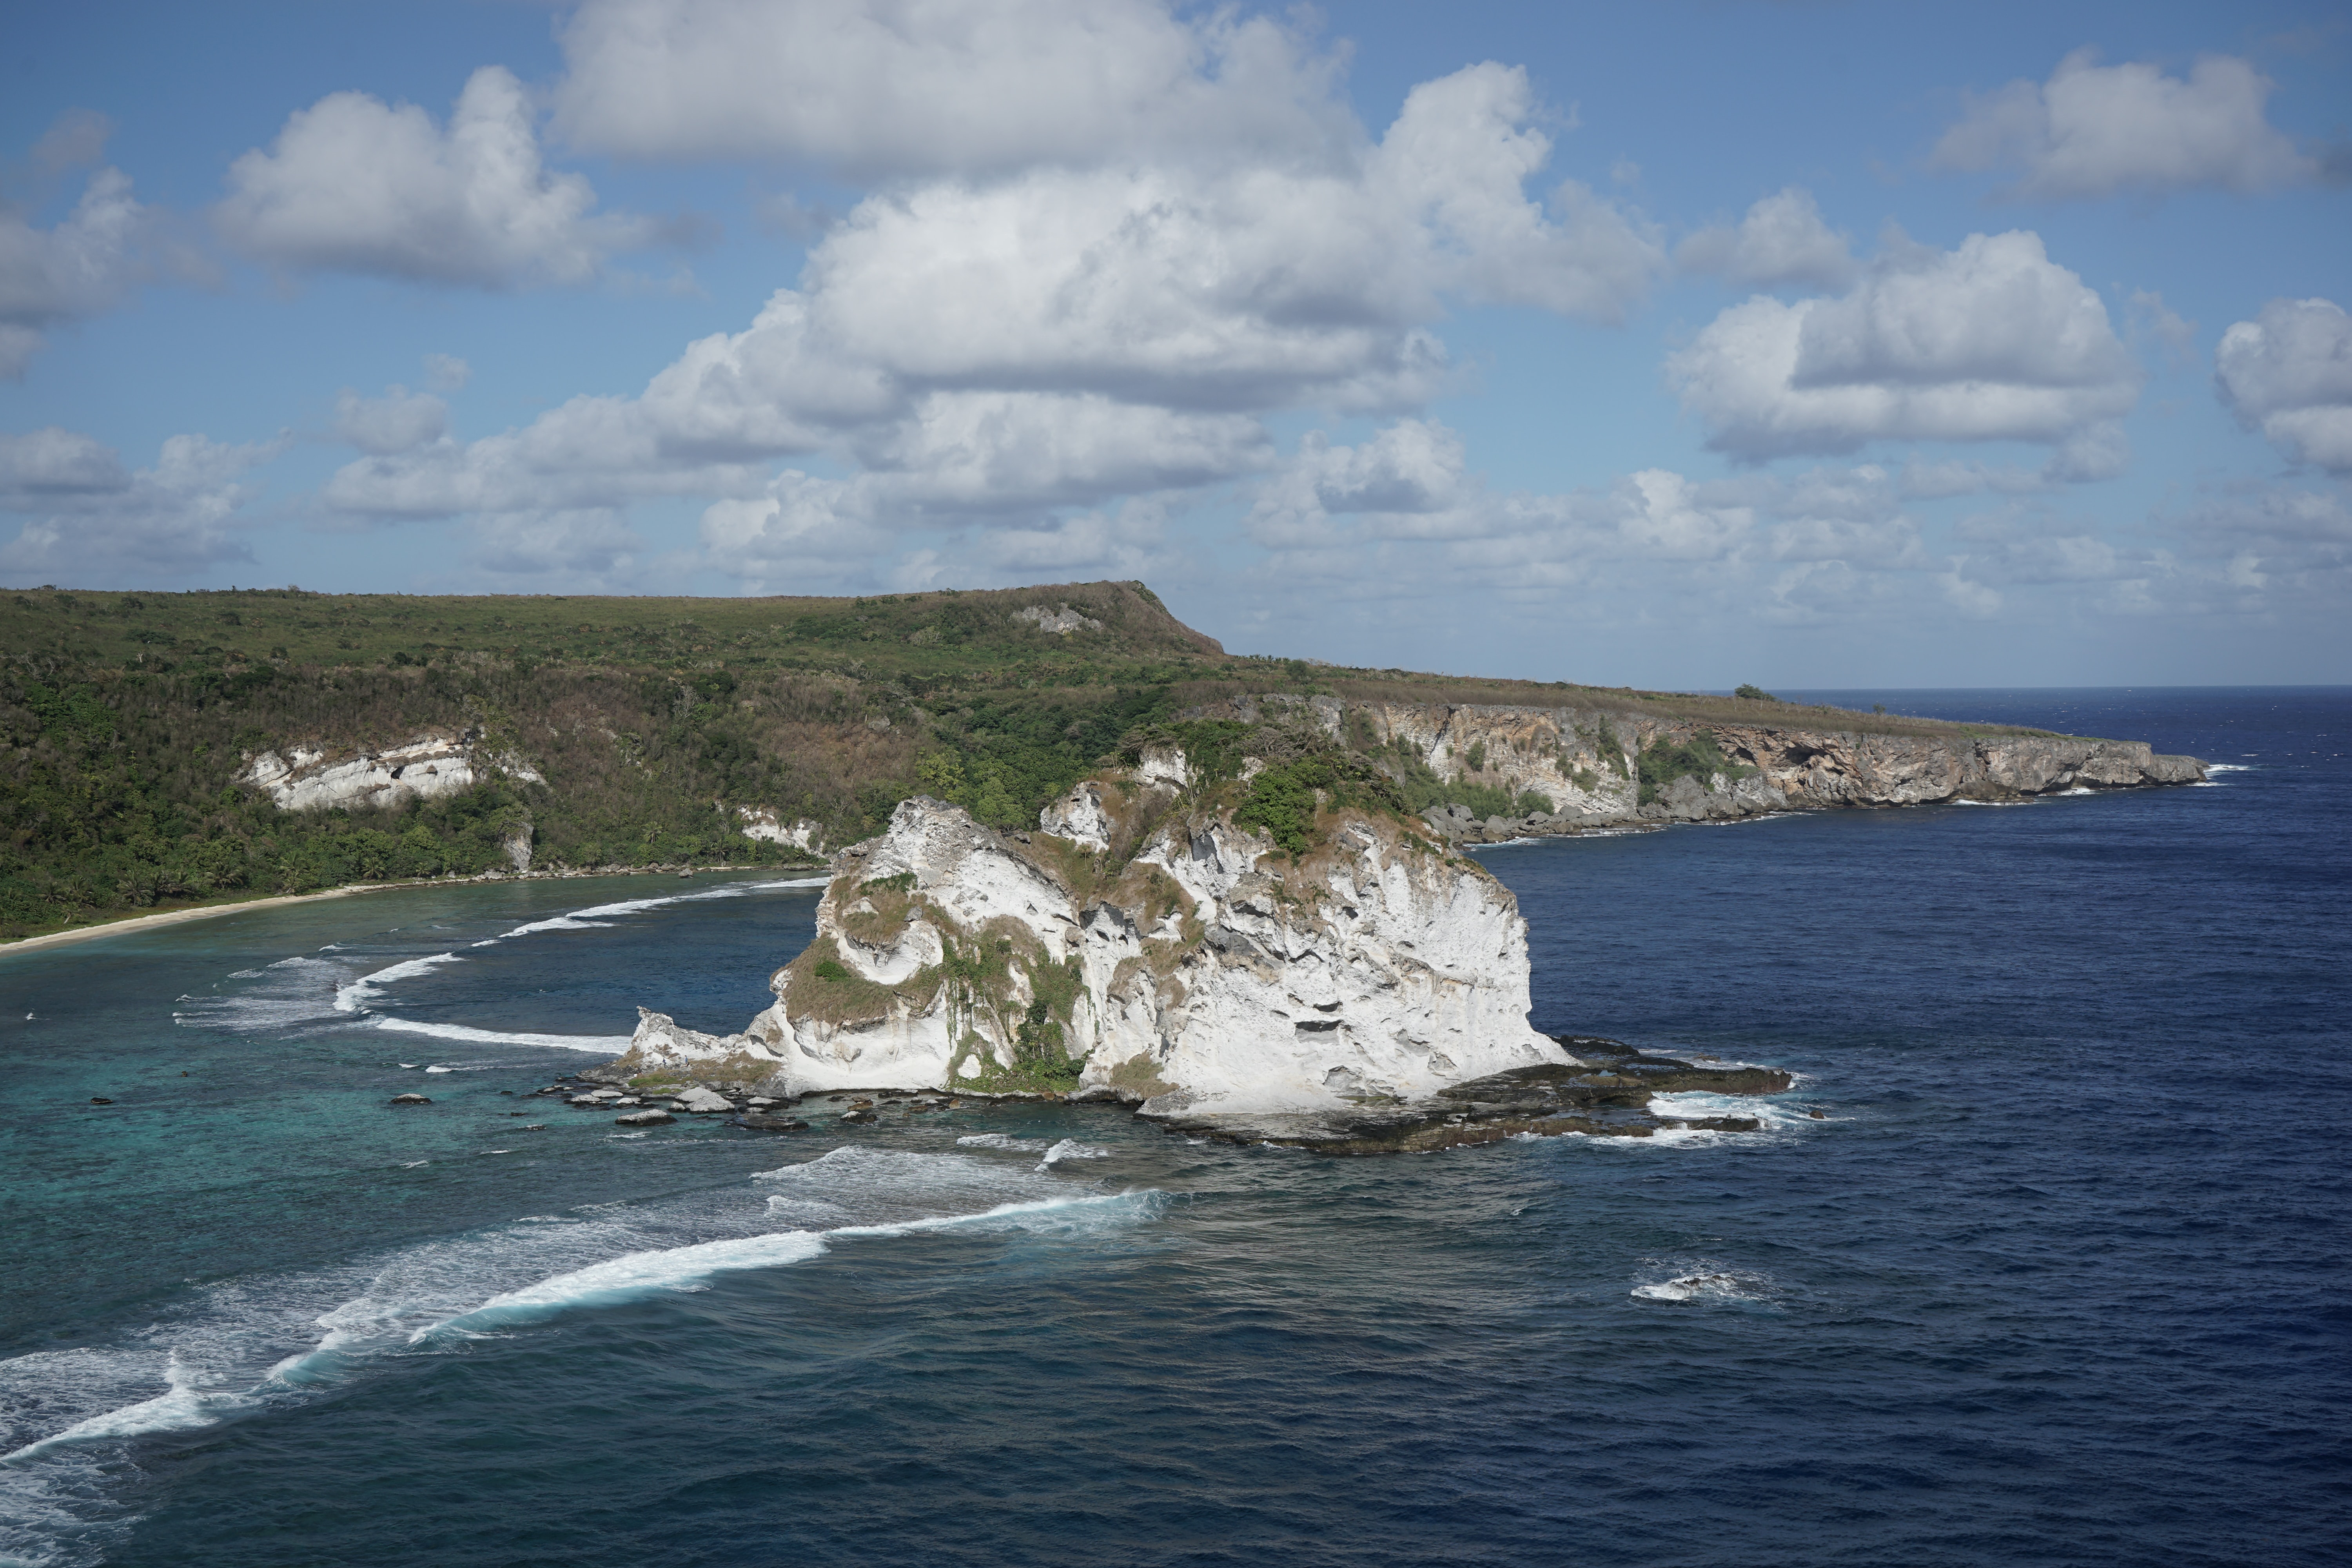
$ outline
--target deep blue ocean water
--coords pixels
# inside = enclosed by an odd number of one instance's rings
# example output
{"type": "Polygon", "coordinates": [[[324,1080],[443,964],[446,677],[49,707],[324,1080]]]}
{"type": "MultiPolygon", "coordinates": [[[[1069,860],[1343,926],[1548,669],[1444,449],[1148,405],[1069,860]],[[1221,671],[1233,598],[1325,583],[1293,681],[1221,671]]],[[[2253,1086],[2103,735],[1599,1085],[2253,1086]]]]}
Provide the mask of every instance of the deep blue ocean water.
{"type": "Polygon", "coordinates": [[[708,1029],[739,1028],[811,930],[814,889],[646,879],[412,889],[257,911],[0,959],[7,1256],[0,1309],[0,1563],[48,1564],[1428,1563],[2324,1563],[2352,1558],[2352,1321],[2346,1244],[2352,981],[2352,689],[1835,693],[1845,701],[2136,739],[2227,765],[2211,784],[1982,807],[1822,814],[1486,850],[1531,923],[1537,1025],[1780,1062],[1802,1075],[1759,1133],[1527,1141],[1413,1158],[1345,1161],[1188,1143],[1109,1108],[971,1109],[897,1131],[762,1135],[695,1118],[638,1135],[528,1093],[630,1031],[642,1003],[708,1029]],[[1696,1273],[1719,1282],[1681,1301],[1636,1293],[1696,1273]]]}

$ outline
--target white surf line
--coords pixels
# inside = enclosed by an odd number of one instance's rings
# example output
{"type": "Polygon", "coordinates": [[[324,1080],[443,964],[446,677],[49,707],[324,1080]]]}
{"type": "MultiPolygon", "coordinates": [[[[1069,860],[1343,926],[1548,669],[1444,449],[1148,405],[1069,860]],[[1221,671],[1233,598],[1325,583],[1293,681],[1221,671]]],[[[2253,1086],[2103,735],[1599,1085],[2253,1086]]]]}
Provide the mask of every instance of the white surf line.
{"type": "Polygon", "coordinates": [[[464,962],[457,953],[446,952],[436,955],[400,962],[369,973],[339,988],[333,1003],[337,1010],[349,1014],[367,1013],[382,984],[423,974],[445,964],[464,962]]]}
{"type": "Polygon", "coordinates": [[[819,877],[740,883],[686,894],[629,900],[589,907],[519,926],[494,937],[474,942],[475,947],[492,945],[504,941],[549,931],[602,929],[608,927],[614,918],[686,902],[740,897],[761,891],[826,886],[830,879],[819,877]]]}
{"type": "Polygon", "coordinates": [[[306,1391],[346,1360],[364,1360],[403,1345],[415,1346],[446,1333],[478,1339],[505,1324],[530,1322],[572,1307],[619,1302],[663,1290],[692,1290],[717,1273],[793,1265],[824,1255],[830,1240],[895,1237],[1000,1222],[1014,1224],[1066,1210],[1075,1214],[1128,1206],[1141,1215],[1150,1214],[1156,1188],[1117,1194],[1086,1194],[1004,1203],[979,1212],[814,1231],[800,1229],[763,1233],[676,1247],[636,1250],[509,1290],[403,1335],[396,1327],[403,1303],[364,1293],[315,1320],[327,1332],[309,1348],[283,1356],[247,1391],[203,1386],[174,1350],[167,1364],[165,1393],[100,1412],[1,1456],[0,1464],[28,1460],[59,1447],[210,1426],[240,1414],[266,1407],[269,1395],[306,1391]]]}
{"type": "Polygon", "coordinates": [[[0,1456],[0,1465],[37,1457],[55,1447],[86,1441],[197,1428],[215,1424],[224,1413],[248,1403],[248,1396],[219,1390],[205,1390],[196,1386],[194,1374],[183,1366],[175,1352],[169,1360],[166,1374],[168,1392],[155,1397],[90,1416],[61,1431],[0,1456]]]}
{"type": "Polygon", "coordinates": [[[465,1026],[421,1022],[386,1015],[374,1016],[372,1023],[377,1028],[470,1043],[491,1045],[514,1045],[570,1049],[617,1055],[626,1049],[633,1037],[578,1037],[533,1033],[512,1033],[481,1029],[465,1026]]]}
{"type": "Polygon", "coordinates": [[[492,1297],[476,1308],[413,1331],[408,1343],[422,1344],[447,1332],[473,1333],[469,1324],[495,1325],[579,1306],[624,1300],[653,1291],[693,1289],[717,1273],[786,1266],[823,1256],[835,1239],[892,1237],[1125,1203],[1139,1194],[1120,1193],[1005,1203],[982,1212],[875,1225],[840,1226],[823,1231],[792,1230],[628,1254],[492,1297]]]}

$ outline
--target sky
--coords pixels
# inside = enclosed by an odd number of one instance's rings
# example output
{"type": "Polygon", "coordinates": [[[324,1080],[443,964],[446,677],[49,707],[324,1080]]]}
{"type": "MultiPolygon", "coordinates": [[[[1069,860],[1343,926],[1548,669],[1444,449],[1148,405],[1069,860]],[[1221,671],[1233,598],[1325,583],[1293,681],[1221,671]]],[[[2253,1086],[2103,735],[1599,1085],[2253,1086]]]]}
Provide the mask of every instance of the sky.
{"type": "Polygon", "coordinates": [[[40,6],[5,0],[0,47],[0,584],[115,589],[267,586],[394,593],[841,594],[1137,578],[1231,650],[1483,675],[1680,688],[2337,683],[2352,676],[2352,16],[2339,4],[1780,4],[1170,5],[1156,0],[306,0],[40,6]]]}

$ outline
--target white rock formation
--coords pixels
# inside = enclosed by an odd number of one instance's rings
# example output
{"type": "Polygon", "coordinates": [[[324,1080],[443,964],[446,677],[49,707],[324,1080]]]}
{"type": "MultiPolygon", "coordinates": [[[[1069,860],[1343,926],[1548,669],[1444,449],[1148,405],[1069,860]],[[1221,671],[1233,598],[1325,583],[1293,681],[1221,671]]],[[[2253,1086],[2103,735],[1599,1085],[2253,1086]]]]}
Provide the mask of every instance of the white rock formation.
{"type": "Polygon", "coordinates": [[[853,1088],[981,1088],[1061,1057],[1083,1060],[1078,1093],[1144,1102],[1145,1114],[1315,1110],[1384,1096],[1420,1097],[1453,1083],[1566,1056],[1529,1026],[1527,932],[1512,894],[1480,867],[1447,855],[1391,819],[1348,810],[1323,814],[1323,844],[1297,860],[1277,855],[1270,837],[1234,826],[1234,790],[1194,792],[1182,753],[1161,748],[1130,771],[1085,781],[1045,812],[1041,833],[1004,837],[958,808],[926,797],[902,803],[885,835],[844,852],[818,911],[817,940],[772,981],[778,1000],[738,1037],[706,1037],[648,1012],[618,1068],[748,1081],[772,1094],[853,1088]]]}
{"type": "Polygon", "coordinates": [[[1074,610],[1066,602],[1054,610],[1034,605],[1013,612],[1012,619],[1032,623],[1042,632],[1066,636],[1081,629],[1096,631],[1103,630],[1103,623],[1074,610]]]}
{"type": "Polygon", "coordinates": [[[414,798],[429,799],[462,792],[494,773],[529,783],[543,782],[540,774],[516,756],[485,752],[475,731],[463,734],[427,733],[392,747],[337,752],[314,744],[299,744],[254,754],[238,775],[238,782],[265,790],[281,810],[304,811],[338,807],[392,806],[414,798]]]}
{"type": "Polygon", "coordinates": [[[739,806],[735,807],[742,836],[754,840],[764,840],[791,846],[813,854],[822,854],[824,847],[823,825],[809,819],[799,819],[786,826],[772,807],[739,806]]]}

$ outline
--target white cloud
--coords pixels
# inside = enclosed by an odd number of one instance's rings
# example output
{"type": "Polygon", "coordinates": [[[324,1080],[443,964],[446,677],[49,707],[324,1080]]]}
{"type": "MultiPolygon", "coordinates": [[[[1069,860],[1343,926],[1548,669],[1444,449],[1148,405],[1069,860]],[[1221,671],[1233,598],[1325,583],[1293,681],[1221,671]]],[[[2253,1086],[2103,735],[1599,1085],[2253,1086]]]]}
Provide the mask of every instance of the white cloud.
{"type": "Polygon", "coordinates": [[[1433,536],[1486,531],[1476,509],[1462,505],[1478,492],[1465,473],[1465,453],[1458,436],[1443,425],[1407,418],[1384,428],[1360,447],[1334,447],[1321,431],[1307,434],[1297,455],[1260,489],[1248,521],[1249,532],[1259,543],[1278,548],[1331,544],[1347,536],[1334,522],[1335,514],[1357,514],[1379,519],[1376,531],[1386,536],[1433,536]]]}
{"type": "Polygon", "coordinates": [[[1189,23],[1153,0],[802,0],[787,6],[753,0],[588,0],[561,30],[569,71],[556,91],[557,125],[579,146],[657,160],[746,157],[818,164],[860,178],[1004,174],[1045,164],[1077,166],[1137,160],[1322,157],[1359,134],[1334,93],[1337,61],[1308,57],[1297,37],[1274,22],[1217,14],[1189,23]]]}
{"type": "Polygon", "coordinates": [[[141,274],[136,247],[147,214],[131,196],[131,181],[118,170],[107,167],[91,174],[75,208],[52,228],[37,229],[20,213],[0,207],[0,379],[20,379],[49,327],[102,312],[115,303],[141,274]]]}
{"type": "Polygon", "coordinates": [[[560,584],[572,591],[595,591],[631,586],[644,542],[612,509],[532,510],[484,515],[467,531],[466,560],[476,568],[503,576],[524,576],[544,584],[560,584]]]}
{"type": "Polygon", "coordinates": [[[575,397],[526,427],[467,443],[438,441],[404,452],[363,458],[338,470],[320,492],[331,510],[373,519],[429,518],[467,513],[594,510],[645,497],[742,494],[755,492],[766,476],[750,462],[715,458],[687,447],[638,402],[619,397],[575,397]]]}
{"type": "Polygon", "coordinates": [[[382,455],[403,453],[439,439],[446,434],[447,405],[445,400],[428,394],[411,394],[406,387],[395,384],[380,398],[362,398],[347,388],[338,397],[336,432],[340,438],[367,453],[382,455]]]}
{"type": "Polygon", "coordinates": [[[1765,288],[1798,286],[1832,289],[1848,286],[1858,271],[1845,235],[1829,229],[1811,192],[1792,185],[1753,205],[1738,226],[1713,226],[1690,235],[1676,249],[1675,260],[1684,270],[1719,276],[1735,284],[1765,288]]]}
{"type": "Polygon", "coordinates": [[[2236,322],[2225,331],[2216,350],[2217,387],[2221,399],[2249,428],[2258,428],[2286,458],[2341,475],[2352,475],[2352,317],[2332,300],[2317,298],[2301,300],[2273,300],[2265,305],[2255,321],[2236,322]]]}
{"type": "Polygon", "coordinates": [[[2031,199],[2097,199],[2127,190],[2159,193],[2203,187],[2252,193],[2319,178],[2320,165],[2266,121],[2266,100],[2275,85],[2243,59],[2226,56],[2201,57],[2185,79],[2167,76],[2151,62],[2099,67],[2095,50],[2085,48],[2066,56],[2045,84],[2019,80],[1989,96],[1970,99],[1961,120],[1946,132],[1930,158],[1936,167],[1977,171],[1997,166],[2017,168],[2021,177],[2005,194],[2031,199]]]}
{"type": "Polygon", "coordinates": [[[1942,574],[1938,580],[1948,601],[1963,614],[1972,618],[1989,619],[1998,615],[2003,606],[2003,597],[1998,590],[1966,577],[1959,563],[1953,570],[1942,574]]]}
{"type": "Polygon", "coordinates": [[[596,197],[583,176],[545,171],[522,85],[503,68],[485,67],[470,77],[444,131],[415,105],[390,106],[362,92],[339,92],[291,115],[270,150],[250,150],[231,164],[228,196],[214,209],[215,223],[227,241],[255,259],[299,270],[346,271],[437,283],[501,287],[525,282],[580,283],[596,277],[608,252],[646,240],[651,229],[639,219],[590,214],[596,197]]]}
{"type": "Polygon", "coordinates": [[[136,585],[188,576],[223,562],[254,559],[248,547],[230,531],[235,512],[253,496],[241,476],[283,451],[285,441],[231,446],[190,434],[166,439],[154,468],[131,472],[110,452],[84,436],[51,427],[20,437],[0,437],[0,510],[29,516],[15,540],[0,547],[0,572],[22,579],[77,580],[94,585],[136,585]]]}
{"type": "Polygon", "coordinates": [[[1371,207],[1358,225],[1404,240],[1426,274],[1423,285],[1486,302],[1522,304],[1613,322],[1644,292],[1664,258],[1655,237],[1577,182],[1565,182],[1552,193],[1552,216],[1525,199],[1522,186],[1548,163],[1552,142],[1530,126],[1536,110],[1524,70],[1489,62],[1415,87],[1366,170],[1364,187],[1371,207]]]}
{"type": "Polygon", "coordinates": [[[111,494],[127,489],[132,480],[117,454],[89,436],[52,426],[20,436],[0,433],[0,507],[22,511],[52,498],[111,494]]]}
{"type": "Polygon", "coordinates": [[[2049,261],[2038,235],[2018,231],[1996,236],[1973,235],[1949,253],[1895,241],[1850,293],[1790,304],[1761,296],[1725,310],[1666,365],[1684,406],[1706,421],[1710,447],[1752,461],[1799,453],[1842,454],[1880,439],[2084,441],[2071,467],[2089,477],[2116,448],[2099,426],[2130,410],[2137,397],[2140,370],[2115,335],[2101,300],[2075,274],[2049,261]]]}
{"type": "Polygon", "coordinates": [[[381,515],[425,515],[526,505],[613,506],[635,495],[704,493],[763,508],[757,527],[720,507],[714,551],[756,563],[770,547],[801,549],[797,521],[829,510],[873,527],[948,527],[1251,477],[1275,461],[1261,417],[1286,407],[1399,410],[1428,397],[1449,375],[1443,347],[1426,328],[1454,298],[1517,303],[1606,319],[1625,309],[1663,263],[1657,246],[1634,221],[1573,185],[1560,188],[1549,209],[1523,190],[1549,154],[1522,73],[1487,65],[1416,89],[1385,137],[1341,164],[1043,168],[983,184],[943,180],[870,195],[811,252],[798,288],[778,291],[746,330],[693,342],[635,398],[578,398],[522,430],[467,445],[429,444],[348,465],[327,488],[331,505],[381,515]],[[750,465],[818,454],[857,469],[845,480],[754,476],[750,465]]]}

